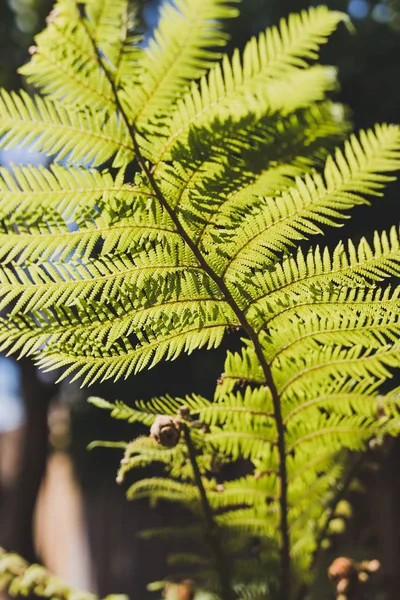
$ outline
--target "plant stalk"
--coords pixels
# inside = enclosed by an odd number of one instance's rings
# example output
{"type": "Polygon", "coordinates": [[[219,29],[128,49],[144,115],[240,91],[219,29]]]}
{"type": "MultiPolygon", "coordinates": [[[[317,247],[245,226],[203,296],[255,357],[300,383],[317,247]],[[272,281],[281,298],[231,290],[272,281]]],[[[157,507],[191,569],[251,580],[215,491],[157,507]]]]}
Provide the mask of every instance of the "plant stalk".
{"type": "Polygon", "coordinates": [[[252,343],[265,377],[265,381],[271,392],[277,431],[277,445],[279,457],[279,470],[280,488],[279,492],[281,544],[280,551],[280,600],[289,600],[290,586],[290,542],[288,522],[287,475],[285,441],[285,427],[283,421],[279,394],[273,379],[271,369],[265,358],[260,340],[257,333],[248,321],[244,311],[237,305],[224,280],[215,273],[182,225],[178,216],[166,200],[142,154],[137,140],[135,125],[130,123],[119,98],[116,84],[110,73],[104,64],[95,42],[85,24],[86,29],[94,49],[98,63],[108,80],[112,89],[117,109],[130,135],[138,164],[141,169],[146,176],[160,204],[170,217],[175,226],[177,231],[193,253],[200,265],[211,279],[217,284],[225,300],[236,316],[241,326],[247,333],[252,343]]]}
{"type": "Polygon", "coordinates": [[[196,452],[191,438],[189,426],[184,422],[182,428],[186,445],[187,445],[189,456],[193,471],[195,483],[199,491],[203,515],[206,523],[207,529],[206,537],[209,545],[214,555],[215,564],[220,582],[221,593],[223,600],[234,600],[235,596],[231,584],[229,571],[221,545],[219,535],[218,527],[214,519],[212,510],[208,500],[206,491],[204,487],[196,456],[196,452]]]}
{"type": "Polygon", "coordinates": [[[280,512],[280,528],[282,539],[280,557],[280,600],[289,600],[290,587],[289,583],[290,567],[290,545],[288,521],[287,482],[285,439],[285,427],[283,421],[280,403],[280,398],[272,376],[271,369],[264,356],[263,349],[257,334],[248,321],[245,314],[236,303],[223,279],[217,275],[209,265],[195,244],[188,235],[182,226],[177,215],[167,202],[157,184],[152,173],[142,157],[133,126],[126,120],[127,125],[130,131],[138,163],[145,174],[159,201],[171,218],[179,233],[192,251],[200,265],[209,276],[218,286],[225,300],[235,314],[241,326],[247,333],[252,342],[259,362],[262,368],[266,382],[271,392],[277,431],[277,443],[279,458],[279,478],[281,483],[279,492],[280,512]]]}

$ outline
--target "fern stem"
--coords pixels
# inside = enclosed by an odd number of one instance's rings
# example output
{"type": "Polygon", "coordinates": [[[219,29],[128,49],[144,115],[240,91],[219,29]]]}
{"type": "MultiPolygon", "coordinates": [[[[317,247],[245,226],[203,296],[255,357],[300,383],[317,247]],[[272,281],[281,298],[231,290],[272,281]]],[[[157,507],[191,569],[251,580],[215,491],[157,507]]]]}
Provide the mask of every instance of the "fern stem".
{"type": "Polygon", "coordinates": [[[218,527],[214,519],[212,509],[208,501],[207,494],[204,487],[196,456],[196,451],[192,441],[188,425],[184,423],[182,428],[186,445],[188,449],[189,458],[193,471],[195,483],[199,491],[203,515],[205,520],[207,529],[206,536],[207,541],[214,555],[215,565],[219,578],[222,598],[225,600],[234,600],[235,596],[231,584],[229,571],[221,545],[219,535],[218,527]]]}
{"type": "Polygon", "coordinates": [[[146,164],[141,154],[133,126],[125,119],[131,133],[137,161],[146,176],[160,203],[169,215],[183,239],[189,247],[203,269],[218,286],[225,300],[235,314],[242,327],[247,333],[252,342],[259,362],[262,368],[266,382],[271,392],[273,403],[274,413],[277,429],[277,444],[279,456],[279,469],[280,489],[279,493],[280,509],[280,528],[282,539],[280,558],[280,600],[289,600],[290,546],[288,520],[287,481],[285,438],[285,428],[281,410],[280,397],[274,382],[270,366],[266,361],[258,335],[248,321],[245,314],[236,303],[223,279],[217,275],[209,265],[196,245],[181,224],[178,217],[166,200],[157,184],[151,171],[146,164]]]}
{"type": "MultiPolygon", "coordinates": [[[[280,528],[282,539],[280,558],[280,600],[289,600],[290,547],[289,530],[288,524],[287,479],[285,440],[285,428],[282,416],[279,393],[274,383],[270,367],[265,358],[259,338],[256,332],[249,323],[244,312],[237,305],[223,279],[217,275],[209,265],[196,245],[181,224],[177,215],[165,199],[151,171],[146,164],[141,154],[133,126],[126,119],[125,121],[130,130],[137,160],[139,165],[146,176],[160,203],[169,215],[181,236],[191,250],[203,269],[218,286],[225,300],[237,317],[239,322],[248,335],[253,344],[258,360],[263,370],[265,380],[271,392],[273,403],[274,413],[277,429],[277,442],[279,457],[279,478],[282,486],[279,493],[280,509],[280,528]]],[[[123,110],[119,103],[119,110],[123,110]]]]}
{"type": "MultiPolygon", "coordinates": [[[[124,118],[131,134],[137,161],[147,178],[161,205],[169,215],[181,236],[193,253],[200,265],[209,276],[218,286],[225,300],[237,317],[239,322],[248,335],[253,344],[258,360],[262,368],[266,382],[271,392],[277,431],[277,444],[279,456],[279,469],[280,489],[279,493],[280,509],[280,528],[282,539],[280,558],[280,600],[288,600],[289,596],[290,552],[290,545],[288,521],[287,480],[285,439],[285,428],[281,410],[280,397],[274,382],[270,366],[266,361],[258,335],[247,319],[245,314],[236,303],[224,280],[216,274],[207,262],[180,222],[178,217],[174,210],[170,207],[142,156],[136,137],[135,128],[124,118]]],[[[119,110],[123,110],[118,100],[119,110]]]]}
{"type": "Polygon", "coordinates": [[[236,316],[241,326],[246,332],[253,344],[255,352],[264,373],[265,381],[271,392],[275,419],[277,430],[277,443],[279,458],[279,472],[280,488],[279,492],[280,514],[280,530],[282,538],[280,552],[280,600],[289,600],[290,584],[289,580],[290,570],[290,542],[288,520],[288,492],[285,440],[285,427],[282,416],[280,396],[272,376],[271,368],[266,359],[257,333],[247,319],[245,312],[240,309],[229,290],[223,278],[217,275],[209,265],[196,244],[190,237],[181,223],[178,216],[169,204],[158,185],[152,172],[142,155],[137,139],[135,125],[130,122],[121,103],[115,81],[104,64],[99,50],[84,20],[84,25],[93,47],[100,68],[109,82],[112,90],[117,110],[127,129],[130,136],[138,165],[146,176],[153,191],[160,204],[170,217],[180,235],[192,252],[205,272],[218,286],[225,300],[236,316]]]}

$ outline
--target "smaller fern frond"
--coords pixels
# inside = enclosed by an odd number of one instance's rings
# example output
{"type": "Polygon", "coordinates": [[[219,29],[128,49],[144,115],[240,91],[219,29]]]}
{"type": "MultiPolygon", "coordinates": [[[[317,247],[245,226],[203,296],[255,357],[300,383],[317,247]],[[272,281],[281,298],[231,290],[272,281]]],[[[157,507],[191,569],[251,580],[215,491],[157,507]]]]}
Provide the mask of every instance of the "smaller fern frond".
{"type": "MultiPolygon", "coordinates": [[[[49,168],[28,166],[0,168],[0,190],[1,194],[0,217],[3,223],[8,216],[9,222],[15,224],[9,217],[10,213],[16,221],[20,219],[24,224],[33,230],[38,222],[44,222],[55,211],[61,215],[63,220],[72,224],[80,220],[80,215],[90,215],[94,207],[103,207],[106,201],[110,201],[109,212],[113,205],[126,204],[137,198],[138,188],[128,184],[124,184],[124,171],[120,170],[115,178],[107,170],[87,169],[83,170],[73,166],[67,167],[53,163],[49,168]]],[[[144,188],[141,194],[147,197],[152,194],[144,188]]],[[[100,212],[97,208],[96,215],[100,212]]]]}
{"type": "Polygon", "coordinates": [[[376,127],[375,132],[361,132],[359,140],[353,135],[346,144],[343,153],[337,149],[335,155],[335,161],[329,156],[325,167],[323,179],[320,175],[306,175],[304,180],[299,179],[289,191],[276,199],[268,198],[253,207],[251,212],[238,223],[238,232],[233,243],[226,250],[230,257],[226,264],[222,273],[228,280],[236,269],[242,272],[275,263],[278,256],[303,239],[322,232],[321,226],[339,226],[349,209],[358,204],[368,203],[363,196],[370,195],[381,195],[380,191],[386,183],[394,179],[385,173],[399,169],[400,163],[400,129],[395,126],[376,127]]]}
{"type": "MultiPolygon", "coordinates": [[[[70,588],[59,579],[50,573],[43,566],[35,564],[29,565],[23,558],[16,554],[7,553],[2,549],[0,549],[0,588],[7,591],[12,596],[18,597],[33,594],[39,597],[52,599],[55,598],[59,600],[97,600],[97,596],[91,593],[80,591],[70,588]]],[[[126,600],[128,597],[121,595],[112,595],[107,597],[110,600],[126,600]]]]}
{"type": "Polygon", "coordinates": [[[230,229],[234,232],[232,225],[241,218],[245,210],[251,210],[259,195],[275,194],[293,184],[292,178],[310,170],[315,161],[320,161],[325,152],[321,145],[321,140],[324,144],[336,142],[348,131],[348,125],[344,112],[328,102],[296,112],[286,117],[276,114],[259,119],[254,114],[237,120],[230,119],[223,122],[214,122],[211,129],[192,129],[188,143],[176,149],[173,162],[158,169],[161,189],[196,238],[196,244],[207,252],[211,251],[220,231],[229,242],[230,229]]]}
{"type": "MultiPolygon", "coordinates": [[[[343,243],[339,243],[331,254],[327,248],[323,249],[319,247],[312,249],[305,256],[300,249],[296,256],[284,258],[282,263],[269,272],[253,274],[251,282],[257,299],[249,303],[247,310],[249,318],[256,328],[262,328],[267,320],[294,305],[301,296],[305,301],[305,295],[316,301],[321,300],[322,294],[326,291],[343,288],[360,288],[371,287],[391,276],[399,274],[400,252],[399,234],[394,226],[388,233],[384,232],[380,234],[376,231],[371,246],[364,237],[356,248],[350,240],[346,249],[343,243]],[[258,295],[257,290],[266,290],[258,295]]],[[[250,284],[248,276],[245,281],[250,284]]]]}
{"type": "Polygon", "coordinates": [[[238,83],[234,83],[233,69],[238,67],[225,60],[215,73],[211,71],[208,79],[203,78],[200,83],[200,87],[193,86],[190,92],[178,102],[176,111],[171,118],[171,123],[162,137],[154,138],[153,147],[148,150],[157,170],[165,161],[170,160],[182,145],[187,145],[187,141],[194,127],[208,129],[216,122],[223,122],[231,118],[239,119],[251,113],[256,114],[258,118],[268,114],[278,113],[285,115],[323,100],[328,92],[336,87],[336,73],[332,68],[315,66],[305,70],[293,70],[285,79],[268,81],[260,92],[258,83],[248,88],[242,81],[242,74],[238,75],[238,83]],[[252,93],[255,95],[250,108],[242,99],[252,93]]]}
{"type": "Polygon", "coordinates": [[[69,162],[91,163],[92,166],[98,166],[113,158],[113,165],[119,167],[127,164],[135,157],[132,143],[124,126],[115,113],[107,116],[86,111],[75,111],[71,108],[66,108],[61,104],[36,96],[32,99],[23,90],[18,94],[1,90],[0,103],[0,119],[1,147],[12,148],[20,145],[52,154],[59,160],[65,159],[69,162]]]}
{"type": "Polygon", "coordinates": [[[173,145],[178,141],[183,142],[191,126],[208,126],[216,117],[224,119],[229,116],[241,116],[243,112],[248,113],[249,105],[265,114],[272,109],[289,112],[323,98],[324,94],[332,85],[332,71],[317,68],[308,70],[308,61],[317,58],[317,49],[321,45],[344,18],[342,13],[327,10],[326,7],[319,7],[290,16],[288,22],[281,20],[280,29],[273,28],[248,43],[241,58],[237,50],[230,61],[225,55],[221,65],[216,65],[210,72],[209,76],[201,81],[199,89],[196,85],[178,104],[176,113],[172,118],[167,137],[158,150],[156,162],[168,159],[173,145]]]}
{"type": "Polygon", "coordinates": [[[88,402],[100,408],[110,410],[111,417],[128,421],[130,423],[139,422],[148,426],[152,425],[156,416],[160,414],[175,416],[178,414],[178,410],[184,405],[194,412],[199,412],[204,407],[209,406],[209,401],[199,396],[191,397],[187,397],[184,399],[168,396],[152,398],[150,401],[138,401],[131,407],[122,402],[111,403],[96,397],[89,397],[88,402]]]}
{"type": "Polygon", "coordinates": [[[166,117],[178,98],[189,84],[203,75],[206,71],[221,55],[215,50],[225,46],[228,37],[224,30],[223,21],[237,15],[236,8],[224,0],[197,0],[193,1],[177,0],[173,5],[162,5],[159,23],[151,39],[139,59],[139,67],[142,72],[142,80],[134,94],[135,120],[139,129],[161,117],[166,117]]]}
{"type": "Polygon", "coordinates": [[[31,60],[19,70],[29,83],[38,88],[51,99],[60,101],[70,106],[102,111],[105,107],[112,113],[114,104],[113,92],[109,81],[104,72],[100,70],[93,44],[93,39],[101,50],[110,68],[116,68],[126,37],[126,22],[127,0],[100,0],[96,3],[89,2],[85,4],[87,19],[83,19],[77,3],[73,0],[58,0],[48,18],[48,27],[36,37],[31,60]]]}
{"type": "Polygon", "coordinates": [[[195,514],[199,515],[199,500],[197,488],[193,484],[183,483],[166,478],[159,478],[155,477],[150,479],[146,479],[138,481],[131,485],[127,492],[128,499],[150,498],[153,503],[159,500],[177,501],[179,504],[183,504],[188,509],[195,514]]]}
{"type": "MultiPolygon", "coordinates": [[[[280,392],[285,430],[285,458],[287,466],[288,506],[288,521],[294,562],[301,571],[308,570],[322,529],[326,512],[345,471],[348,451],[364,451],[370,439],[399,434],[399,393],[395,390],[386,396],[379,395],[379,387],[390,374],[384,366],[399,364],[398,343],[391,348],[381,343],[373,350],[362,350],[349,341],[350,349],[333,343],[319,346],[320,358],[309,351],[302,351],[285,364],[272,365],[273,378],[280,392]],[[290,375],[294,379],[281,388],[281,381],[290,375]],[[368,368],[359,365],[370,358],[372,362],[368,368]],[[354,365],[348,369],[342,359],[354,365]],[[327,371],[319,375],[318,365],[327,371]],[[341,368],[333,367],[338,358],[341,368]]],[[[274,563],[278,558],[277,528],[279,522],[280,474],[271,393],[265,386],[257,356],[250,342],[245,341],[241,353],[228,353],[223,374],[217,386],[213,404],[194,397],[194,404],[187,403],[191,414],[196,413],[196,422],[186,421],[196,441],[197,458],[204,488],[226,553],[236,562],[243,562],[236,573],[239,583],[254,575],[253,560],[248,564],[242,557],[257,539],[257,556],[265,569],[266,559],[274,563]],[[213,478],[214,471],[243,458],[247,459],[247,474],[218,484],[213,478]],[[199,440],[194,435],[195,431],[202,431],[199,440]]],[[[120,466],[124,475],[131,469],[159,461],[173,480],[171,486],[164,477],[133,484],[132,497],[149,497],[156,501],[160,498],[178,502],[187,507],[197,518],[202,516],[194,499],[195,487],[186,487],[190,477],[183,439],[174,449],[155,448],[151,438],[131,442],[135,454],[125,454],[120,466]]],[[[165,403],[163,399],[150,402],[151,419],[145,403],[135,404],[148,424],[154,419],[153,409],[172,415],[180,410],[181,399],[168,399],[165,403]]],[[[381,318],[388,306],[394,307],[397,293],[364,291],[364,296],[382,303],[381,318]]],[[[262,344],[267,348],[271,334],[263,333],[262,344]]],[[[349,301],[361,298],[360,291],[347,295],[349,301]]],[[[211,589],[209,582],[204,583],[197,571],[195,577],[207,589],[211,589]]],[[[114,405],[107,403],[106,409],[115,410],[114,405]]],[[[122,407],[123,417],[131,414],[122,407]]]]}

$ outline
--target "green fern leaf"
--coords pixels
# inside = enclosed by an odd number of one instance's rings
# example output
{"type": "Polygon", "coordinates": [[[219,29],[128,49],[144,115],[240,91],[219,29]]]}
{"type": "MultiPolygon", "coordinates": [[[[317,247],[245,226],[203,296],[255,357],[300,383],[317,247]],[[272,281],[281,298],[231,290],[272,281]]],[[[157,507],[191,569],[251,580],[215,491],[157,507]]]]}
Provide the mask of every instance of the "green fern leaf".
{"type": "Polygon", "coordinates": [[[195,86],[178,105],[176,113],[172,118],[167,139],[160,148],[158,161],[162,158],[166,160],[173,144],[187,136],[188,129],[194,125],[208,126],[215,118],[248,113],[250,96],[254,97],[252,109],[267,111],[278,110],[289,112],[300,106],[305,106],[323,97],[325,91],[331,87],[333,72],[321,69],[305,69],[308,60],[317,58],[318,47],[324,42],[344,17],[342,13],[329,11],[323,6],[290,17],[287,24],[283,19],[279,29],[273,28],[247,44],[242,60],[237,50],[231,61],[225,56],[221,65],[216,65],[210,73],[209,78],[201,80],[200,89],[195,86]],[[290,97],[286,94],[290,88],[290,97]],[[278,80],[268,85],[270,81],[278,80]],[[247,104],[243,101],[246,96],[247,104]]]}
{"type": "Polygon", "coordinates": [[[1,147],[9,149],[18,146],[26,146],[56,156],[57,160],[65,159],[69,162],[89,163],[93,166],[101,165],[113,157],[113,165],[119,167],[128,164],[134,158],[134,152],[131,141],[125,129],[115,114],[106,117],[101,114],[93,114],[89,111],[81,111],[77,112],[58,103],[38,97],[33,100],[22,90],[19,95],[1,90],[0,107],[0,119],[1,147]]]}
{"type": "Polygon", "coordinates": [[[154,120],[166,115],[189,82],[203,75],[215,60],[220,56],[214,49],[224,46],[228,38],[223,29],[222,21],[237,15],[236,9],[224,0],[198,0],[189,2],[185,0],[177,0],[174,5],[167,4],[162,7],[159,23],[147,50],[139,59],[139,67],[143,73],[142,81],[134,97],[134,104],[136,108],[135,119],[139,128],[146,126],[154,120]]]}
{"type": "Polygon", "coordinates": [[[32,59],[19,70],[29,83],[40,88],[49,97],[75,107],[78,105],[96,110],[110,109],[111,113],[114,106],[112,88],[105,74],[99,71],[97,59],[91,36],[104,54],[109,68],[116,69],[123,51],[126,33],[128,4],[126,0],[103,0],[85,3],[87,20],[82,20],[78,5],[74,0],[58,0],[48,18],[48,27],[36,37],[32,59]]]}
{"type": "MultiPolygon", "coordinates": [[[[113,404],[96,398],[91,401],[117,418],[151,427],[159,414],[172,416],[178,433],[175,446],[166,448],[147,435],[125,443],[103,443],[125,450],[117,480],[122,481],[135,468],[160,463],[166,475],[134,482],[127,497],[179,502],[192,512],[195,525],[189,530],[200,544],[210,545],[213,553],[200,560],[196,553],[185,560],[200,588],[229,598],[233,588],[238,598],[289,597],[289,586],[309,581],[312,563],[334,509],[335,491],[349,475],[349,455],[365,450],[371,440],[399,434],[399,390],[383,395],[380,391],[400,365],[400,288],[385,281],[400,274],[400,245],[398,229],[375,233],[372,242],[341,242],[333,249],[299,244],[331,226],[342,226],[350,209],[379,197],[400,165],[400,127],[383,124],[341,143],[349,129],[346,110],[326,98],[336,86],[335,70],[310,64],[318,57],[319,48],[345,17],[322,6],[294,16],[249,42],[242,55],[236,50],[231,58],[218,52],[227,41],[223,22],[237,11],[225,0],[180,0],[163,8],[159,25],[149,46],[142,44],[126,0],[94,1],[59,0],[23,74],[45,96],[0,92],[0,147],[26,146],[49,154],[50,168],[20,167],[0,171],[0,351],[33,356],[43,369],[61,368],[61,377],[81,378],[83,384],[124,377],[196,349],[218,347],[229,328],[240,329],[244,337],[242,351],[228,354],[212,403],[197,395],[113,404]],[[223,482],[225,466],[245,458],[247,472],[223,482]],[[231,582],[226,574],[225,553],[235,568],[231,582]],[[257,561],[248,558],[257,537],[257,561]]],[[[179,552],[171,562],[183,562],[179,552]]]]}

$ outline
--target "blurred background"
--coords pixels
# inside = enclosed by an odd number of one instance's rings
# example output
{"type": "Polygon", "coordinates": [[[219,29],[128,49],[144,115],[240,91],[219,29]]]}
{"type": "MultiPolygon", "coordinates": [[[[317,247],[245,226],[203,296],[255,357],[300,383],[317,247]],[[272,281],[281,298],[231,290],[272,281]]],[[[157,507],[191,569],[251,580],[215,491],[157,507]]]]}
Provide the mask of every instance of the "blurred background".
{"type": "MultiPolygon", "coordinates": [[[[73,385],[55,383],[56,376],[39,374],[28,360],[18,362],[0,355],[0,546],[20,553],[29,561],[40,561],[71,584],[100,594],[125,593],[132,598],[147,598],[146,583],[168,574],[164,556],[174,542],[163,543],[140,540],[136,534],[139,529],[182,521],[186,518],[177,507],[161,505],[154,512],[143,502],[131,504],[124,499],[124,491],[114,482],[120,451],[99,449],[88,453],[85,446],[94,439],[130,439],[140,432],[89,406],[85,400],[89,394],[127,401],[166,393],[182,395],[192,391],[212,397],[215,382],[222,371],[226,347],[238,342],[232,335],[217,352],[204,352],[159,366],[153,371],[130,378],[129,382],[96,386],[88,392],[73,385]]],[[[377,122],[400,122],[400,0],[329,0],[329,8],[347,11],[357,30],[353,36],[343,26],[322,53],[322,61],[339,67],[341,88],[337,98],[351,108],[355,129],[365,128],[377,122]]],[[[345,554],[357,559],[377,558],[384,564],[379,589],[371,598],[393,600],[399,599],[400,578],[400,441],[385,444],[378,450],[371,450],[359,478],[347,494],[350,501],[339,518],[314,591],[314,599],[333,598],[325,574],[325,567],[336,555],[345,554]]],[[[23,85],[15,70],[28,59],[28,49],[35,35],[44,25],[52,4],[50,0],[0,0],[0,86],[15,90],[23,85]]],[[[290,13],[318,3],[301,0],[242,0],[242,17],[230,26],[233,46],[242,47],[249,38],[290,13]]],[[[373,207],[356,209],[345,234],[357,238],[399,222],[400,186],[394,182],[384,199],[377,199],[373,207]]],[[[151,0],[141,4],[142,25],[149,36],[157,23],[160,1],[151,0]]],[[[0,152],[0,163],[19,162],[43,162],[41,155],[0,152]]],[[[335,231],[329,242],[344,233],[335,231]]]]}

